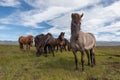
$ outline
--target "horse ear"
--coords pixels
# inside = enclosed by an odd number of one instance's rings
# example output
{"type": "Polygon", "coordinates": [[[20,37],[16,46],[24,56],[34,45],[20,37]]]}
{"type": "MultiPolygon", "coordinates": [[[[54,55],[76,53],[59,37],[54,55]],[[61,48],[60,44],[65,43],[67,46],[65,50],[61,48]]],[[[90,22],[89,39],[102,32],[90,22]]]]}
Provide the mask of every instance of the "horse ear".
{"type": "Polygon", "coordinates": [[[82,18],[84,14],[82,12],[81,17],[82,18]]]}
{"type": "Polygon", "coordinates": [[[71,17],[72,19],[74,14],[72,12],[71,17]]]}

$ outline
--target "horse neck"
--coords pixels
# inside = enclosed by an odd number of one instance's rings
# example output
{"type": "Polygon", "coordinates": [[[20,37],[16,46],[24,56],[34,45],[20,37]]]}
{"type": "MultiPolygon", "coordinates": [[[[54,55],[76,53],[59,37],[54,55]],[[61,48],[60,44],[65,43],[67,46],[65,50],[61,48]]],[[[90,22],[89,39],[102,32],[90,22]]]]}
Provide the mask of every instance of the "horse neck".
{"type": "Polygon", "coordinates": [[[82,24],[78,23],[80,24],[71,23],[71,35],[74,36],[78,35],[79,31],[81,30],[80,25],[82,24]]]}

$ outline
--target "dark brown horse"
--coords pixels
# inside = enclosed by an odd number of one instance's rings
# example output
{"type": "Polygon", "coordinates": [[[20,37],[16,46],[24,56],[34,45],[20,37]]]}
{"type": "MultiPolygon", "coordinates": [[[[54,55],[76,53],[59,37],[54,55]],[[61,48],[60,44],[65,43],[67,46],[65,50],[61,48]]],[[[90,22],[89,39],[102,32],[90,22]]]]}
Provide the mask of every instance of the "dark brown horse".
{"type": "Polygon", "coordinates": [[[64,37],[64,41],[63,48],[66,52],[67,50],[70,51],[70,42],[65,38],[64,37]]]}
{"type": "Polygon", "coordinates": [[[31,35],[27,35],[29,36],[24,37],[26,36],[20,36],[18,40],[20,49],[24,50],[22,49],[24,49],[24,45],[26,45],[26,50],[30,50],[30,46],[32,46],[33,42],[33,36],[31,35]]]}
{"type": "Polygon", "coordinates": [[[36,48],[37,50],[36,55],[39,56],[43,53],[45,53],[45,56],[47,56],[48,50],[50,53],[51,51],[54,57],[54,47],[56,44],[56,42],[55,37],[54,39],[51,33],[47,33],[46,35],[40,35],[35,37],[35,42],[36,48]],[[39,38],[38,39],[38,37],[39,37],[39,38]]]}
{"type": "Polygon", "coordinates": [[[42,40],[45,35],[44,34],[40,34],[36,36],[35,36],[34,40],[36,49],[37,49],[39,45],[42,41],[42,40]]]}
{"type": "Polygon", "coordinates": [[[65,41],[64,37],[65,33],[66,32],[61,32],[58,38],[57,39],[58,46],[60,47],[60,48],[61,53],[64,47],[65,41]]]}
{"type": "Polygon", "coordinates": [[[73,54],[74,54],[75,61],[76,67],[75,69],[77,70],[78,68],[78,61],[76,53],[78,51],[82,52],[81,53],[81,57],[82,67],[82,71],[84,71],[84,50],[86,52],[88,59],[88,65],[90,65],[90,59],[91,57],[91,63],[93,67],[95,64],[95,56],[94,51],[96,44],[96,40],[93,34],[91,33],[85,33],[81,31],[81,26],[80,28],[81,24],[81,20],[83,16],[83,14],[79,15],[78,13],[72,13],[71,18],[72,18],[71,25],[71,37],[70,42],[73,54]],[[90,58],[89,56],[89,50],[90,51],[90,58]]]}

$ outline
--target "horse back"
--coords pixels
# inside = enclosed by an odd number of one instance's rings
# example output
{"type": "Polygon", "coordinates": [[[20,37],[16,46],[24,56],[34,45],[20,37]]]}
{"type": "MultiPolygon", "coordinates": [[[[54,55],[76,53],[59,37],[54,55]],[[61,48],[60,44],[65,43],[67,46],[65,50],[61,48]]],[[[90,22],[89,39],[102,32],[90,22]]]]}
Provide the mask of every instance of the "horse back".
{"type": "Polygon", "coordinates": [[[20,36],[19,39],[19,43],[24,43],[22,44],[26,43],[25,40],[26,42],[26,38],[24,36],[20,36]]]}

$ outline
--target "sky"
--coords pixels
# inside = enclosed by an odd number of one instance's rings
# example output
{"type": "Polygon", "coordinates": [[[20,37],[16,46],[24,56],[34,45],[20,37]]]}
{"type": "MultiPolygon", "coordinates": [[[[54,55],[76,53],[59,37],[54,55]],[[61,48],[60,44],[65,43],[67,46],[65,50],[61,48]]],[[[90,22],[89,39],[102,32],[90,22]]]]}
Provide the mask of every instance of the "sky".
{"type": "Polygon", "coordinates": [[[74,13],[84,14],[82,20],[81,26],[81,30],[84,32],[90,32],[94,34],[96,38],[97,41],[120,41],[120,0],[0,0],[0,40],[8,40],[17,41],[20,35],[21,36],[26,36],[31,34],[31,35],[35,36],[39,34],[45,34],[49,32],[53,34],[53,36],[57,38],[60,33],[61,32],[65,32],[65,38],[70,39],[71,34],[70,30],[71,20],[71,14],[74,13]]]}

